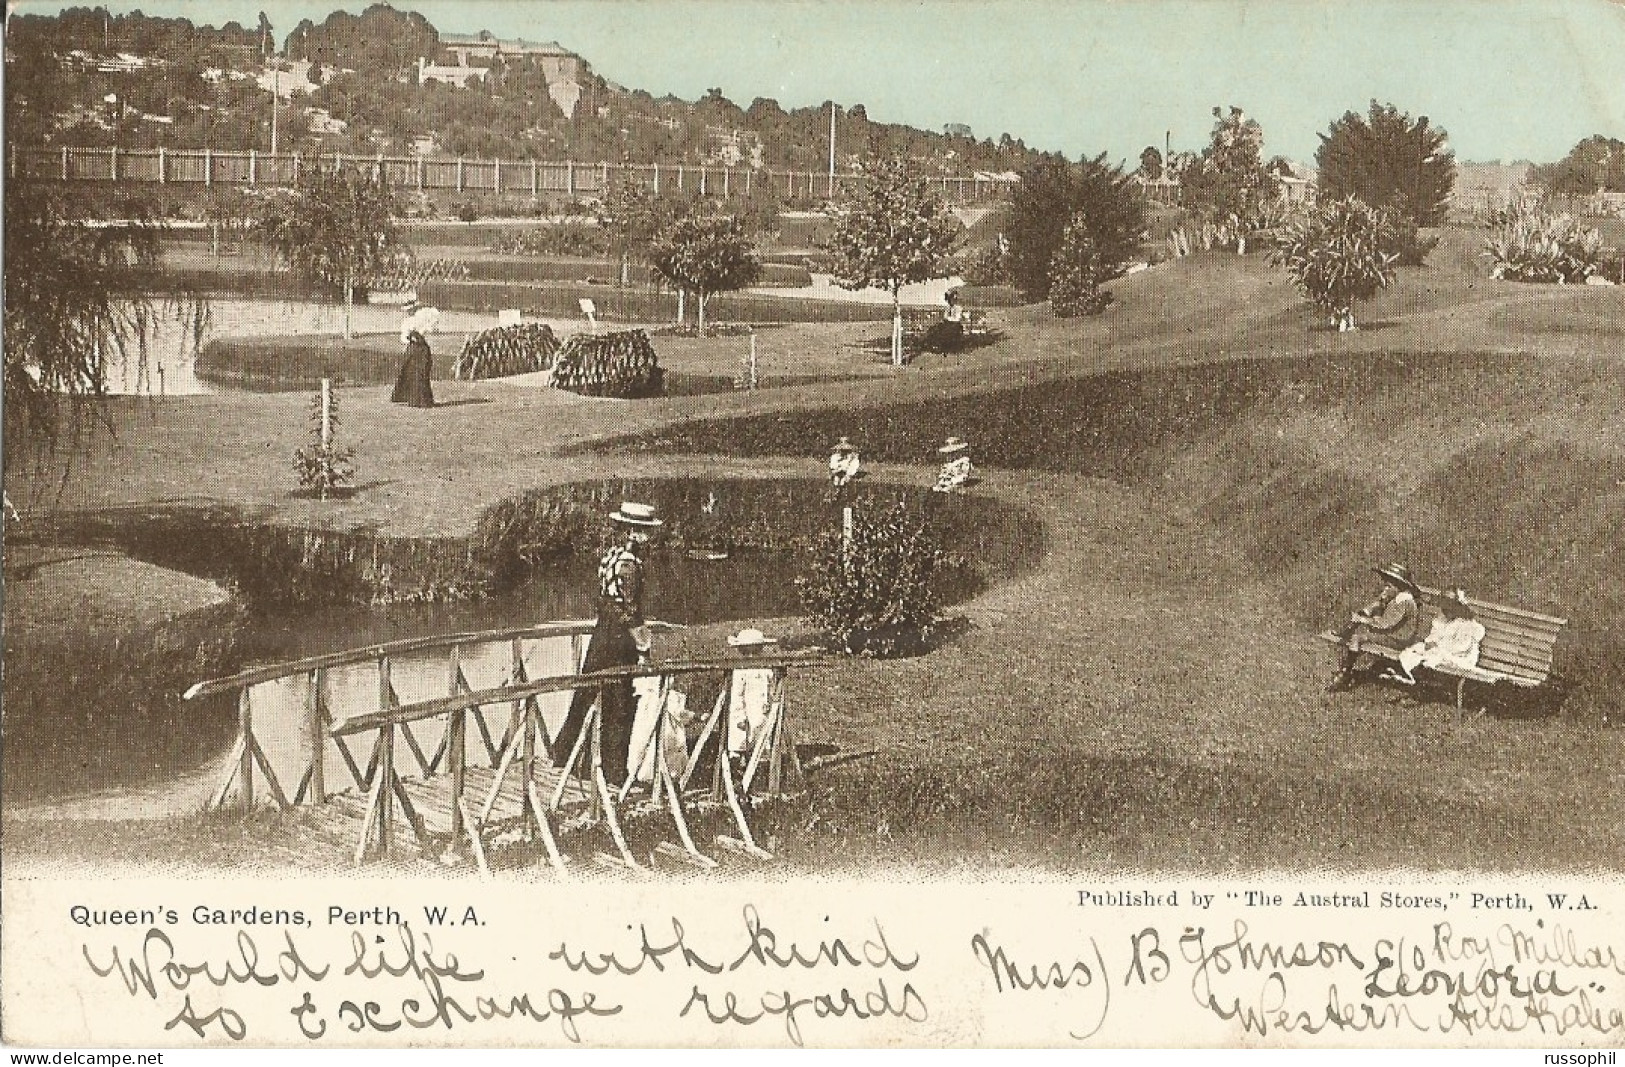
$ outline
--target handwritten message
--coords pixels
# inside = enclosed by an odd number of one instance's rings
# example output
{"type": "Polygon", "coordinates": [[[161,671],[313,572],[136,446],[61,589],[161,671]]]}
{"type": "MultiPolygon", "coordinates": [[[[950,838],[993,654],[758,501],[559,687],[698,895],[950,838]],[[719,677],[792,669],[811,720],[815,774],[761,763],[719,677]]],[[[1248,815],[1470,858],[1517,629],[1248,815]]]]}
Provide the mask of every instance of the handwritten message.
{"type": "MultiPolygon", "coordinates": [[[[447,939],[402,919],[385,933],[350,932],[347,950],[336,957],[322,947],[324,939],[285,928],[273,932],[236,928],[227,952],[210,955],[186,950],[167,929],[150,926],[135,941],[80,945],[84,964],[97,979],[112,979],[129,996],[158,1004],[181,999],[162,1029],[243,1041],[252,1031],[248,1012],[234,1005],[230,990],[279,989],[299,1038],[318,1043],[335,1027],[354,1034],[471,1027],[496,1020],[548,1025],[565,1041],[576,1045],[592,1035],[593,1024],[626,1011],[625,993],[643,976],[681,974],[690,987],[674,1015],[724,1027],[775,1021],[791,1044],[803,1045],[803,1023],[812,1018],[891,1019],[925,1022],[930,1012],[908,975],[920,965],[919,953],[895,951],[878,919],[869,931],[803,943],[781,935],[752,904],[745,906],[734,938],[695,944],[677,916],[627,927],[628,935],[611,943],[562,940],[532,967],[537,980],[510,988],[488,979],[486,968],[444,946],[447,939]],[[208,987],[221,993],[201,1008],[193,993],[208,987]]],[[[69,914],[80,925],[91,926],[99,913],[76,907],[69,914]]],[[[445,909],[425,909],[428,924],[444,925],[445,909]]],[[[258,1036],[275,1041],[288,1035],[272,1032],[258,1036]]],[[[376,917],[400,919],[392,908],[376,917]]],[[[465,918],[480,922],[472,908],[465,918]]]]}
{"type": "Polygon", "coordinates": [[[272,903],[246,901],[239,886],[198,899],[171,885],[149,904],[101,885],[55,893],[31,886],[23,910],[37,937],[17,938],[18,922],[7,922],[7,1015],[57,1023],[65,1040],[220,1045],[750,1045],[1199,1044],[1256,1041],[1308,1045],[1375,1043],[1617,1043],[1625,1039],[1625,942],[1615,900],[1599,891],[1381,886],[785,886],[773,891],[726,886],[484,886],[432,904],[413,897],[436,889],[377,885],[339,905],[296,886],[280,886],[272,903]],[[64,1017],[69,1002],[86,1006],[81,1020],[64,1017]]]}

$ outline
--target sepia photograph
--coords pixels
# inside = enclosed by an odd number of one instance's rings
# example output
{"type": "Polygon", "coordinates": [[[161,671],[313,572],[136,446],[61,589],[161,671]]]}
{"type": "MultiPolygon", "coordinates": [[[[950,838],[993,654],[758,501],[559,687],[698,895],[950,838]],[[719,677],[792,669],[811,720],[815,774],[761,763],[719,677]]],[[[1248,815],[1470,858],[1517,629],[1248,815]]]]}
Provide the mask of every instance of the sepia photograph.
{"type": "Polygon", "coordinates": [[[24,1048],[886,1047],[1616,1049],[1625,1043],[1625,47],[1619,0],[922,0],[252,0],[148,0],[91,7],[13,0],[4,28],[3,710],[0,719],[0,1042],[24,1048]]]}

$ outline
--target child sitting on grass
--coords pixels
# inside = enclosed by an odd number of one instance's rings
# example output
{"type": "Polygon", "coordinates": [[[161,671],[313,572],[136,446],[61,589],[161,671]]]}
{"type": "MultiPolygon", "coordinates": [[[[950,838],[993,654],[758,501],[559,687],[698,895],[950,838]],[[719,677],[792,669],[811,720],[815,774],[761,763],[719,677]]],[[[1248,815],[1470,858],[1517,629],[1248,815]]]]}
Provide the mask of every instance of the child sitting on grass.
{"type": "Polygon", "coordinates": [[[949,437],[944,445],[937,450],[945,458],[933,491],[946,493],[956,491],[974,479],[974,470],[968,451],[968,443],[958,437],[949,437]]]}

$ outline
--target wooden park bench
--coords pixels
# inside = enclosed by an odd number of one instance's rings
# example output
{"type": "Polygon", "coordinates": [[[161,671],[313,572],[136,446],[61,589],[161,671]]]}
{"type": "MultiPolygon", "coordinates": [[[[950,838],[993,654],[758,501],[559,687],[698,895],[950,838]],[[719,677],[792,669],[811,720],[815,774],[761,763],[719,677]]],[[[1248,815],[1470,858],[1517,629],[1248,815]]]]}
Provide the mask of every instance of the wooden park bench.
{"type": "MultiPolygon", "coordinates": [[[[1494,687],[1509,686],[1530,692],[1545,685],[1553,678],[1552,662],[1555,643],[1568,619],[1551,616],[1468,597],[1464,602],[1485,629],[1476,667],[1446,665],[1418,668],[1456,679],[1455,706],[1459,721],[1468,681],[1494,687]]],[[[1443,591],[1419,586],[1419,635],[1427,633],[1443,591]]],[[[1398,661],[1398,650],[1363,645],[1361,651],[1382,658],[1398,661]]],[[[1345,641],[1330,629],[1318,636],[1340,647],[1345,641]]]]}

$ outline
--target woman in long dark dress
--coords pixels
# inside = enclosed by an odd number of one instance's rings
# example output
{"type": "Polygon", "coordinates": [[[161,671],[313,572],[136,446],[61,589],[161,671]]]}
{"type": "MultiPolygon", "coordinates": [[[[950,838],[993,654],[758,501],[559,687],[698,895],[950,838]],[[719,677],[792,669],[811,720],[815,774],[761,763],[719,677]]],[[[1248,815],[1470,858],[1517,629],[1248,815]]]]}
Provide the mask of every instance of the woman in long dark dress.
{"type": "MultiPolygon", "coordinates": [[[[582,665],[582,673],[649,663],[653,640],[642,613],[645,562],[643,556],[653,531],[664,525],[652,506],[626,502],[609,518],[626,532],[626,542],[613,548],[602,558],[598,572],[598,616],[582,665]]],[[[602,686],[601,760],[606,780],[613,785],[624,781],[627,773],[628,751],[636,710],[633,680],[628,678],[602,686]]],[[[569,711],[554,744],[555,765],[562,766],[567,762],[600,688],[591,687],[575,690],[569,711]]]]}
{"type": "Polygon", "coordinates": [[[431,385],[432,354],[425,335],[439,317],[434,308],[415,308],[402,325],[401,335],[406,351],[391,398],[393,403],[400,403],[415,407],[433,407],[435,403],[431,385]]]}

